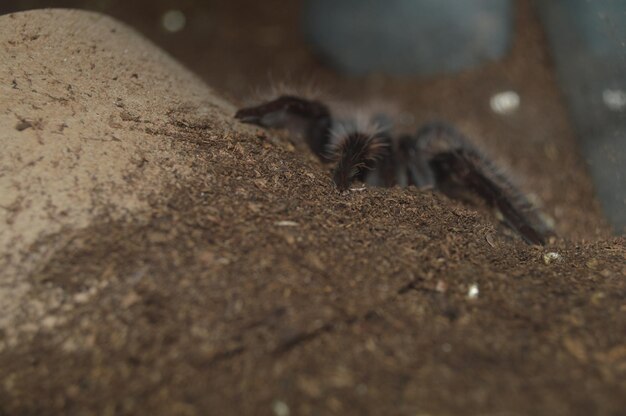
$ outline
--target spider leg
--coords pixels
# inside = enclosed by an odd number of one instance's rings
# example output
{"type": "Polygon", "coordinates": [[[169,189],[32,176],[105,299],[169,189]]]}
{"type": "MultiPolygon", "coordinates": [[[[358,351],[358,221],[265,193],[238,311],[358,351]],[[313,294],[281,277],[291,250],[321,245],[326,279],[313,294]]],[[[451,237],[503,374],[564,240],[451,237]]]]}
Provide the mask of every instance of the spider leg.
{"type": "Polygon", "coordinates": [[[292,132],[303,136],[311,150],[323,161],[328,161],[327,147],[330,141],[332,120],[328,107],[320,102],[308,100],[296,96],[284,95],[270,101],[256,106],[244,108],[237,111],[234,117],[242,122],[269,128],[285,128],[292,132]]]}
{"type": "Polygon", "coordinates": [[[429,161],[424,153],[419,147],[419,135],[417,140],[410,136],[401,136],[398,141],[399,149],[397,153],[403,157],[399,164],[402,171],[398,173],[398,177],[406,178],[405,180],[406,184],[402,183],[400,185],[413,185],[421,189],[432,189],[436,186],[434,173],[429,164],[429,161]]]}
{"type": "Polygon", "coordinates": [[[427,160],[437,187],[443,192],[452,197],[458,198],[464,191],[468,190],[477,195],[489,205],[498,209],[507,225],[521,235],[528,244],[545,245],[546,237],[549,233],[549,229],[526,198],[498,168],[477,149],[462,134],[452,127],[443,123],[431,123],[419,130],[415,140],[418,152],[427,160]]]}
{"type": "Polygon", "coordinates": [[[369,135],[358,131],[344,135],[338,144],[333,147],[333,160],[337,162],[333,174],[333,179],[339,190],[346,191],[354,180],[359,180],[364,181],[376,167],[378,171],[377,163],[382,159],[386,159],[392,154],[389,150],[390,144],[390,139],[384,136],[369,135]]]}

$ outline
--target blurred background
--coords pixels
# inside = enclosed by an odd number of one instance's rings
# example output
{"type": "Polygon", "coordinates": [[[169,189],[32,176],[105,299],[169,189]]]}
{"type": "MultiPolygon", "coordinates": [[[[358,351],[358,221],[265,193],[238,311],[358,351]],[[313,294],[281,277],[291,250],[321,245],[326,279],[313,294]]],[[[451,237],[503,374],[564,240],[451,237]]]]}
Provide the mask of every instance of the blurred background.
{"type": "Polygon", "coordinates": [[[262,2],[249,0],[133,0],[4,0],[0,5],[0,14],[46,7],[80,8],[104,13],[130,24],[196,73],[218,92],[238,104],[252,100],[258,90],[268,89],[273,84],[316,86],[343,100],[391,102],[400,109],[393,112],[408,130],[430,119],[444,119],[456,124],[520,176],[519,181],[542,203],[561,233],[574,237],[591,237],[609,232],[599,219],[603,210],[615,232],[626,233],[626,2],[619,0],[268,0],[262,2]]]}

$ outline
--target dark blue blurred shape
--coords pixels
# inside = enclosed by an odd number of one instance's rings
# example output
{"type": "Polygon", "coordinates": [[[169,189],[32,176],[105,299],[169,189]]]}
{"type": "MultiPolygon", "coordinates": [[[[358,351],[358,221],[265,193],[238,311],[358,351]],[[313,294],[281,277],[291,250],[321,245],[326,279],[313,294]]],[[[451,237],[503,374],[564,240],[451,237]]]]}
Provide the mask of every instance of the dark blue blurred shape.
{"type": "MultiPolygon", "coordinates": [[[[454,72],[478,66],[486,61],[502,58],[509,46],[512,21],[512,2],[508,0],[305,0],[303,21],[305,33],[313,46],[330,64],[347,73],[356,74],[375,72],[428,75],[454,72]]],[[[548,36],[561,86],[567,99],[571,115],[579,136],[583,154],[587,162],[605,213],[618,232],[626,234],[626,0],[547,0],[536,2],[548,36]]]]}
{"type": "Polygon", "coordinates": [[[537,2],[553,54],[560,83],[566,97],[572,118],[577,129],[583,154],[590,167],[590,171],[606,215],[619,233],[626,233],[626,2],[621,0],[552,0],[537,2]]]}
{"type": "Polygon", "coordinates": [[[509,44],[512,9],[510,0],[309,0],[305,3],[303,19],[305,34],[318,52],[327,57],[330,64],[347,73],[358,74],[377,71],[395,74],[433,74],[452,72],[480,65],[486,60],[497,60],[505,54],[509,44]]]}

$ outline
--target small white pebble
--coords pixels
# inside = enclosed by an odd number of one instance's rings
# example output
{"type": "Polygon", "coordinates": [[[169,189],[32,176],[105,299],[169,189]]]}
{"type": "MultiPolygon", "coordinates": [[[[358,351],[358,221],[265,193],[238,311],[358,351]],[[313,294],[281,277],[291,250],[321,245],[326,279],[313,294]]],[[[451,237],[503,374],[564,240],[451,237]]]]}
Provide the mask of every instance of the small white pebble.
{"type": "Polygon", "coordinates": [[[604,103],[610,110],[615,111],[622,111],[626,106],[626,92],[622,90],[618,89],[605,89],[602,94],[602,98],[604,103]]]}
{"type": "Polygon", "coordinates": [[[468,289],[467,296],[470,299],[475,299],[478,297],[479,293],[479,288],[477,284],[474,283],[470,285],[468,289]]]}
{"type": "Polygon", "coordinates": [[[88,301],[91,296],[89,292],[81,292],[74,295],[74,300],[75,302],[80,304],[85,303],[88,301]]]}
{"type": "Polygon", "coordinates": [[[290,414],[290,410],[288,406],[285,402],[279,400],[275,400],[277,401],[274,401],[272,407],[273,411],[276,416],[289,416],[290,414]]]}
{"type": "Polygon", "coordinates": [[[514,91],[504,91],[496,94],[491,97],[490,102],[490,106],[493,111],[498,114],[509,114],[515,112],[519,108],[520,104],[520,96],[514,91]]]}
{"type": "Polygon", "coordinates": [[[295,227],[299,225],[297,222],[293,221],[285,220],[281,220],[283,221],[278,221],[274,223],[275,226],[284,227],[295,227]]]}
{"type": "Polygon", "coordinates": [[[216,258],[216,263],[222,265],[226,265],[230,264],[230,260],[226,258],[222,257],[221,257],[217,259],[216,258]]]}
{"type": "Polygon", "coordinates": [[[363,191],[367,188],[366,187],[364,184],[363,186],[359,187],[350,188],[349,190],[352,192],[358,192],[363,191]]]}
{"type": "Polygon", "coordinates": [[[559,253],[555,252],[548,252],[543,255],[543,260],[546,265],[550,264],[554,262],[559,262],[562,260],[562,256],[559,253]]]}
{"type": "Polygon", "coordinates": [[[54,328],[57,324],[59,319],[54,316],[46,316],[41,322],[42,326],[45,328],[50,329],[54,328]]]}
{"type": "Polygon", "coordinates": [[[184,14],[179,10],[170,10],[163,14],[162,19],[162,24],[165,30],[173,33],[178,32],[184,28],[186,24],[186,18],[184,14]]]}

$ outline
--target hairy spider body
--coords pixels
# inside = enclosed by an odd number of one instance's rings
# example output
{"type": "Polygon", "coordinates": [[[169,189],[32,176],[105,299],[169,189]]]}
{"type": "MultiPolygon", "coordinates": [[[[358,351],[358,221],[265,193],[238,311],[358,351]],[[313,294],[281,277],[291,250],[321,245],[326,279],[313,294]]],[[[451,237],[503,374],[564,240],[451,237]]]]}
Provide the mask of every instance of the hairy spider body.
{"type": "Polygon", "coordinates": [[[324,162],[335,162],[333,179],[340,191],[346,191],[355,180],[374,186],[415,186],[421,189],[436,189],[451,197],[468,201],[478,197],[488,205],[498,210],[504,223],[519,234],[527,243],[544,245],[550,230],[526,198],[508,178],[464,136],[449,124],[436,122],[425,125],[413,135],[393,136],[387,119],[370,119],[342,120],[333,117],[328,107],[320,102],[289,95],[284,95],[260,105],[239,110],[234,116],[241,121],[269,128],[285,128],[304,137],[310,149],[324,162]],[[381,122],[386,122],[386,128],[380,128],[381,122]]]}

